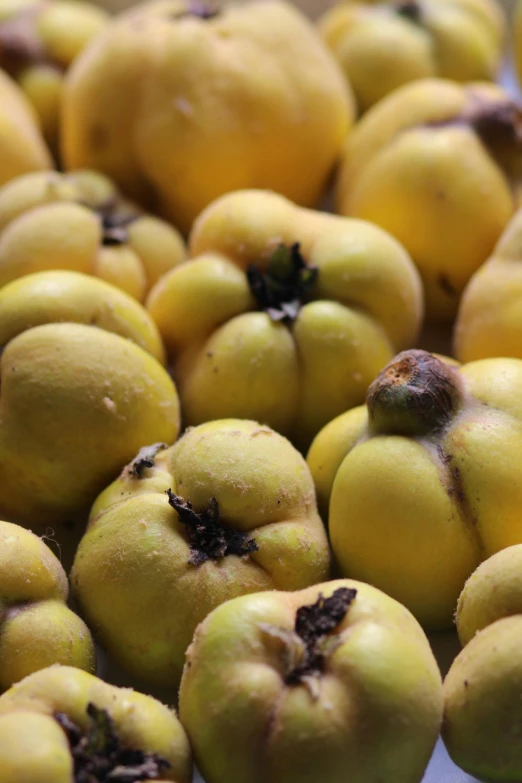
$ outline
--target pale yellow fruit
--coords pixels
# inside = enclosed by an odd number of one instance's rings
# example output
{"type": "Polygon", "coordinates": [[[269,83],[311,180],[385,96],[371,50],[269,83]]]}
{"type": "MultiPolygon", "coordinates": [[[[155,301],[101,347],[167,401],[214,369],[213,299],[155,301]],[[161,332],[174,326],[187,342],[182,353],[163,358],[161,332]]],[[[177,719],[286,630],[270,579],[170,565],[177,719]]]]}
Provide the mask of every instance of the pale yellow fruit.
{"type": "Polygon", "coordinates": [[[488,359],[456,367],[422,351],[407,351],[396,357],[368,388],[367,407],[348,411],[322,430],[313,442],[307,460],[317,485],[323,513],[327,512],[332,549],[342,574],[372,583],[406,605],[426,628],[449,628],[464,583],[480,562],[505,547],[522,542],[522,484],[519,467],[522,457],[522,361],[515,359],[488,359]]]}
{"type": "Polygon", "coordinates": [[[117,286],[138,300],[143,300],[150,287],[185,258],[185,248],[181,235],[174,227],[159,219],[146,214],[122,197],[111,181],[97,172],[83,170],[64,174],[54,172],[29,174],[15,179],[0,189],[0,287],[23,275],[50,269],[67,269],[97,276],[117,286]]]}
{"type": "Polygon", "coordinates": [[[394,90],[417,79],[439,77],[462,82],[485,80],[495,80],[501,59],[505,22],[502,12],[494,0],[404,0],[400,2],[386,0],[378,3],[346,2],[335,5],[319,20],[319,30],[339,61],[353,89],[360,109],[365,111],[394,90]]]}
{"type": "Polygon", "coordinates": [[[264,191],[238,191],[218,199],[199,216],[190,235],[190,259],[163,277],[152,290],[146,304],[164,339],[180,392],[186,424],[190,425],[228,416],[256,419],[271,426],[305,448],[321,427],[334,416],[363,401],[368,384],[397,351],[414,343],[424,314],[420,281],[407,252],[390,236],[370,224],[300,208],[280,195],[264,191]],[[279,292],[277,279],[284,278],[286,287],[269,305],[256,287],[262,275],[279,292]]]}
{"type": "Polygon", "coordinates": [[[407,249],[417,266],[424,283],[428,316],[433,320],[450,320],[455,316],[461,294],[472,275],[487,260],[506,225],[519,205],[518,184],[522,167],[522,141],[517,130],[522,112],[507,92],[493,85],[482,84],[460,85],[449,80],[419,80],[401,87],[370,110],[354,129],[347,141],[337,187],[337,209],[342,214],[371,221],[394,235],[407,249]]]}
{"type": "Polygon", "coordinates": [[[96,327],[73,323],[49,323],[25,330],[7,343],[0,360],[2,391],[0,399],[0,508],[2,513],[33,527],[72,520],[86,511],[98,493],[145,443],[157,441],[173,442],[179,432],[179,404],[174,384],[161,365],[149,354],[129,340],[96,327]]]}
{"type": "Polygon", "coordinates": [[[154,206],[187,234],[196,216],[212,201],[224,193],[248,187],[270,188],[308,207],[319,200],[354,117],[353,98],[339,67],[310,22],[292,5],[274,0],[262,3],[229,3],[214,11],[182,0],[158,0],[141,4],[118,17],[78,58],[68,78],[64,95],[63,128],[63,155],[67,168],[92,167],[108,174],[137,201],[154,206]]]}
{"type": "Polygon", "coordinates": [[[159,451],[157,446],[140,454],[100,496],[92,508],[89,526],[78,548],[71,575],[72,586],[83,613],[99,639],[116,662],[139,681],[178,688],[186,649],[199,622],[218,605],[238,595],[272,589],[297,590],[329,578],[330,555],[326,535],[317,511],[313,481],[303,458],[284,437],[255,422],[229,419],[208,423],[188,430],[174,446],[159,451]],[[207,533],[197,535],[190,512],[180,508],[179,502],[190,503],[207,533]]]}
{"type": "Polygon", "coordinates": [[[506,356],[522,358],[522,210],[519,210],[509,223],[486,263],[474,274],[463,293],[454,330],[454,346],[455,354],[463,363],[493,356],[506,356]]]}
{"type": "Polygon", "coordinates": [[[236,598],[215,609],[200,625],[189,648],[180,691],[180,716],[189,736],[197,764],[207,783],[237,782],[256,783],[262,779],[275,783],[378,783],[420,783],[438,734],[442,710],[441,676],[427,640],[411,614],[397,602],[368,585],[350,580],[337,580],[292,593],[274,591],[236,598]],[[298,612],[307,611],[307,630],[315,627],[314,619],[331,620],[326,601],[344,592],[351,601],[344,612],[339,612],[315,648],[298,635],[298,612]],[[305,658],[310,650],[320,651],[319,661],[305,658]],[[322,595],[323,603],[308,610],[322,595]]]}
{"type": "MultiPolygon", "coordinates": [[[[153,698],[127,688],[118,688],[108,684],[88,673],[66,666],[53,666],[27,677],[0,697],[0,779],[5,783],[70,783],[72,764],[70,745],[64,726],[68,720],[86,735],[92,723],[88,713],[89,704],[99,711],[103,710],[112,721],[114,730],[122,746],[152,756],[158,756],[166,762],[165,768],[161,769],[161,780],[189,783],[192,776],[190,748],[184,730],[174,712],[153,698]],[[62,715],[62,723],[56,719],[62,715]],[[25,755],[29,747],[31,752],[25,755]]],[[[99,749],[106,735],[103,721],[99,722],[94,748],[99,749]]],[[[83,751],[93,753],[87,742],[83,751]]]]}

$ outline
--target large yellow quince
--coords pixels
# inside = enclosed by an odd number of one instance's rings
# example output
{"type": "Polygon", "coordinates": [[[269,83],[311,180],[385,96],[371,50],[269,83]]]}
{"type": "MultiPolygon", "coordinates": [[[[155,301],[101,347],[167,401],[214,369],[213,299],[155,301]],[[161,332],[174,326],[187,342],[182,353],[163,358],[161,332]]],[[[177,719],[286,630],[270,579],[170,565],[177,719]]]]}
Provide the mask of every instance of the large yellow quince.
{"type": "Polygon", "coordinates": [[[342,574],[370,582],[405,604],[427,628],[450,627],[458,597],[467,578],[481,561],[505,547],[522,541],[522,361],[515,359],[486,359],[458,367],[423,351],[408,351],[396,357],[368,388],[367,405],[343,414],[325,427],[312,444],[307,460],[315,480],[322,513],[328,516],[332,548],[342,574]]]}
{"type": "Polygon", "coordinates": [[[213,200],[226,192],[248,187],[270,188],[310,207],[319,199],[331,170],[337,160],[354,115],[353,98],[339,67],[312,25],[295,7],[277,0],[260,3],[230,3],[217,8],[210,4],[185,0],[157,0],[126,11],[86,48],[69,73],[64,96],[63,131],[63,156],[68,168],[89,167],[105,172],[136,200],[153,206],[187,233],[195,217],[213,200]]]}
{"type": "Polygon", "coordinates": [[[162,278],[151,292],[146,305],[158,325],[172,360],[187,425],[229,416],[251,418],[270,425],[304,448],[327,421],[347,408],[361,403],[371,380],[396,352],[415,343],[423,312],[420,280],[407,253],[390,235],[363,221],[346,219],[297,207],[282,196],[263,191],[240,191],[220,198],[197,219],[190,237],[190,259],[162,278]]]}
{"type": "Polygon", "coordinates": [[[369,585],[350,580],[337,580],[292,593],[272,591],[236,598],[215,609],[200,625],[189,648],[180,691],[180,716],[193,747],[196,762],[207,783],[257,783],[262,780],[274,783],[420,783],[438,734],[442,713],[441,676],[427,640],[417,622],[402,605],[369,585]]]}
{"type": "Polygon", "coordinates": [[[265,426],[246,420],[220,420],[189,429],[176,445],[161,451],[161,444],[142,450],[113,484],[102,493],[92,508],[89,526],[79,545],[71,575],[72,587],[84,614],[99,639],[119,665],[141,681],[178,688],[186,649],[199,622],[220,603],[239,595],[271,589],[298,590],[329,578],[330,555],[326,535],[317,511],[314,486],[305,460],[286,439],[265,426]]]}
{"type": "Polygon", "coordinates": [[[416,79],[440,77],[462,82],[481,80],[495,80],[501,59],[505,24],[502,11],[494,0],[384,0],[378,3],[346,2],[333,6],[319,21],[319,31],[338,59],[353,89],[360,109],[364,112],[395,89],[416,79]]]}
{"type": "Polygon", "coordinates": [[[51,269],[67,269],[97,276],[117,286],[139,300],[143,299],[150,288],[164,274],[184,259],[185,249],[181,235],[174,227],[155,217],[145,214],[121,195],[110,180],[95,171],[78,171],[67,174],[52,172],[27,174],[11,181],[0,190],[0,287],[25,274],[51,269]]]}
{"type": "Polygon", "coordinates": [[[337,187],[337,208],[340,213],[372,221],[394,235],[410,253],[424,281],[428,316],[434,320],[448,320],[455,316],[461,294],[471,276],[488,258],[506,225],[520,204],[519,186],[522,169],[521,109],[505,91],[496,86],[485,84],[460,85],[452,81],[422,80],[403,86],[374,106],[363,118],[347,140],[344,160],[337,187]]]}
{"type": "Polygon", "coordinates": [[[53,164],[50,154],[41,135],[34,110],[17,85],[0,69],[0,186],[18,176],[27,172],[51,169],[53,164]]]}
{"type": "Polygon", "coordinates": [[[190,747],[185,732],[174,712],[152,697],[127,689],[114,687],[87,673],[68,666],[53,666],[27,677],[0,697],[0,780],[4,783],[69,783],[73,780],[117,780],[132,783],[145,780],[170,781],[177,783],[190,783],[192,776],[190,747]]]}
{"type": "MultiPolygon", "coordinates": [[[[8,522],[0,521],[0,691],[6,690],[29,674],[56,663],[73,666],[91,672],[95,672],[95,657],[93,641],[85,623],[67,607],[68,585],[66,574],[60,562],[42,540],[31,532],[8,522]]],[[[0,759],[0,780],[4,781],[1,771],[0,759]]]]}

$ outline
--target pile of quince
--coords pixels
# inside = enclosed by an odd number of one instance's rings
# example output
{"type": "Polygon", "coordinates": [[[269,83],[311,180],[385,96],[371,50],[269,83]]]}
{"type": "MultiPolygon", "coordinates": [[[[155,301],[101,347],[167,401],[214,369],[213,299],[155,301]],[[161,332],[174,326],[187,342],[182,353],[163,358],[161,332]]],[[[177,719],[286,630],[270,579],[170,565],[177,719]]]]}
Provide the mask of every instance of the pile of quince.
{"type": "Polygon", "coordinates": [[[522,782],[522,102],[522,0],[509,6],[497,0],[159,0],[91,2],[82,0],[0,0],[0,783],[193,783],[193,763],[208,783],[421,783],[440,734],[454,763],[481,780],[522,782]]]}

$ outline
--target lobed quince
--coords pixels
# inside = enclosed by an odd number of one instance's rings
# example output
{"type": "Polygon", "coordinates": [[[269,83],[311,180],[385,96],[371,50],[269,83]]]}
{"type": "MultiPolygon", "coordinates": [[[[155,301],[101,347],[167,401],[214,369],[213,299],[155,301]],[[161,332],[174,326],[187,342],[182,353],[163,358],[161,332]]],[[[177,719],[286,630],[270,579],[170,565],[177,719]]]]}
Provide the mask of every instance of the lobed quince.
{"type": "Polygon", "coordinates": [[[328,516],[331,546],[342,574],[370,582],[406,605],[425,626],[434,629],[450,626],[459,595],[467,578],[481,561],[504,548],[522,541],[522,482],[519,468],[522,458],[522,361],[515,359],[486,359],[458,367],[423,351],[409,351],[398,355],[382,372],[369,388],[366,407],[355,408],[334,420],[320,432],[311,447],[307,458],[317,489],[321,510],[328,516]]]}
{"type": "Polygon", "coordinates": [[[252,418],[268,424],[304,448],[331,417],[363,401],[368,384],[397,351],[414,343],[423,314],[421,286],[416,270],[404,249],[390,235],[365,222],[302,209],[278,194],[262,191],[241,191],[219,198],[200,215],[190,235],[190,259],[163,277],[152,290],[147,301],[148,310],[158,325],[171,359],[187,425],[230,416],[252,418]]]}
{"type": "Polygon", "coordinates": [[[120,477],[100,495],[92,508],[89,525],[77,551],[71,575],[72,587],[83,613],[98,638],[116,662],[140,681],[172,687],[179,686],[185,651],[199,622],[219,604],[238,595],[270,589],[297,590],[328,578],[330,557],[325,532],[317,511],[314,486],[305,461],[286,439],[267,427],[245,420],[218,420],[188,430],[176,444],[166,449],[160,444],[142,450],[123,471],[120,477]]]}
{"type": "Polygon", "coordinates": [[[424,283],[428,316],[433,320],[450,320],[455,316],[461,294],[472,275],[488,258],[506,225],[520,204],[520,180],[522,168],[522,110],[506,92],[497,86],[485,84],[460,85],[446,80],[427,79],[403,86],[374,106],[361,120],[347,140],[337,188],[337,209],[340,213],[374,222],[395,236],[411,255],[418,268],[424,283]]]}
{"type": "MultiPolygon", "coordinates": [[[[29,531],[8,522],[0,521],[0,691],[5,690],[28,675],[56,663],[73,666],[94,673],[95,669],[95,651],[90,633],[84,622],[67,607],[68,585],[66,574],[59,561],[41,539],[29,531]]],[[[3,780],[0,759],[0,779],[3,780]]]]}
{"type": "Polygon", "coordinates": [[[0,287],[25,274],[52,269],[65,269],[97,276],[117,286],[140,301],[160,277],[184,259],[185,251],[183,240],[176,229],[158,218],[145,214],[121,195],[110,180],[97,172],[79,171],[62,174],[53,172],[27,174],[11,181],[0,190],[0,287]]]}
{"type": "Polygon", "coordinates": [[[73,780],[120,780],[129,783],[146,780],[174,781],[178,783],[190,783],[192,777],[190,749],[186,735],[174,712],[152,697],[127,689],[114,687],[87,673],[68,666],[53,666],[27,677],[0,697],[0,779],[5,783],[69,783],[73,780]]]}
{"type": "Polygon", "coordinates": [[[207,783],[258,783],[261,779],[277,783],[378,783],[420,783],[438,735],[442,710],[441,676],[427,640],[417,622],[404,607],[375,588],[352,580],[337,580],[292,593],[272,591],[234,598],[216,609],[199,625],[187,655],[180,692],[180,717],[191,741],[196,762],[207,783]]]}
{"type": "Polygon", "coordinates": [[[319,30],[338,60],[354,91],[359,108],[364,112],[391,92],[405,84],[418,79],[438,77],[464,82],[496,79],[501,59],[505,25],[503,13],[494,0],[385,0],[377,3],[361,2],[346,2],[332,6],[319,21],[319,30]]]}
{"type": "Polygon", "coordinates": [[[109,18],[106,11],[90,3],[79,0],[8,0],[0,0],[0,67],[16,80],[38,115],[45,139],[55,154],[58,149],[59,127],[63,83],[66,72],[74,60],[90,40],[102,30],[109,18]]]}
{"type": "Polygon", "coordinates": [[[277,0],[254,4],[228,3],[218,6],[190,0],[160,0],[141,4],[121,14],[84,50],[71,69],[64,93],[63,132],[63,155],[67,168],[92,167],[109,175],[132,197],[155,208],[187,233],[197,215],[212,201],[224,193],[248,187],[271,188],[308,207],[318,202],[354,117],[353,97],[337,64],[312,25],[294,6],[277,0]]]}

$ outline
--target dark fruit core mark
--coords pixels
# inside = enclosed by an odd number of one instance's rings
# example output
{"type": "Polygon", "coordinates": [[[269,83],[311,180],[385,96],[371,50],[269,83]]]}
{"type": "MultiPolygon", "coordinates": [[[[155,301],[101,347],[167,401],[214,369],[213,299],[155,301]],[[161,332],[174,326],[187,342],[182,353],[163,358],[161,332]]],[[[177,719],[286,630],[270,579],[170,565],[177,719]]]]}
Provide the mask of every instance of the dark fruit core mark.
{"type": "Polygon", "coordinates": [[[422,10],[417,0],[404,0],[395,4],[395,11],[400,15],[413,22],[418,23],[422,20],[422,10]]]}
{"type": "Polygon", "coordinates": [[[460,378],[456,370],[428,352],[420,350],[410,350],[399,354],[385,367],[369,387],[366,399],[371,427],[374,432],[389,434],[422,435],[438,432],[446,426],[461,404],[462,398],[462,390],[460,378]]]}
{"type": "Polygon", "coordinates": [[[136,456],[127,467],[127,472],[129,476],[140,479],[143,477],[145,469],[153,467],[155,463],[155,458],[158,452],[168,447],[166,443],[156,443],[149,446],[142,447],[136,456]]]}
{"type": "Polygon", "coordinates": [[[318,268],[307,264],[300,251],[300,243],[295,243],[290,246],[282,244],[275,250],[270,259],[267,271],[263,272],[255,265],[249,265],[247,271],[247,277],[251,291],[260,306],[270,317],[274,321],[292,322],[296,317],[300,309],[306,300],[308,292],[316,282],[318,275],[318,268]]]}
{"type": "Polygon", "coordinates": [[[228,555],[243,557],[259,549],[254,539],[249,537],[248,533],[231,528],[226,528],[220,523],[218,501],[213,497],[210,501],[208,507],[199,512],[194,510],[189,500],[184,500],[169,489],[167,492],[169,504],[176,510],[179,520],[185,527],[189,539],[191,554],[189,564],[197,566],[209,560],[218,560],[228,555]]]}
{"type": "Polygon", "coordinates": [[[162,777],[162,772],[170,767],[170,763],[161,756],[122,746],[114,722],[106,710],[97,708],[92,702],[87,705],[87,714],[90,721],[88,729],[84,731],[79,727],[64,713],[55,713],[54,717],[66,734],[74,764],[74,783],[135,783],[139,781],[156,780],[162,777]]]}
{"type": "Polygon", "coordinates": [[[103,246],[119,246],[129,241],[129,234],[127,227],[140,217],[138,212],[127,207],[122,208],[117,198],[112,198],[100,206],[95,207],[88,205],[91,210],[97,215],[101,222],[102,228],[102,242],[103,246]]]}
{"type": "Polygon", "coordinates": [[[300,682],[305,675],[311,675],[320,674],[323,670],[328,651],[332,651],[326,642],[330,633],[335,629],[344,618],[349,608],[357,594],[357,590],[349,588],[339,588],[326,600],[321,593],[314,604],[301,607],[297,610],[294,630],[296,634],[305,644],[303,658],[286,677],[286,683],[293,684],[300,682]]]}

